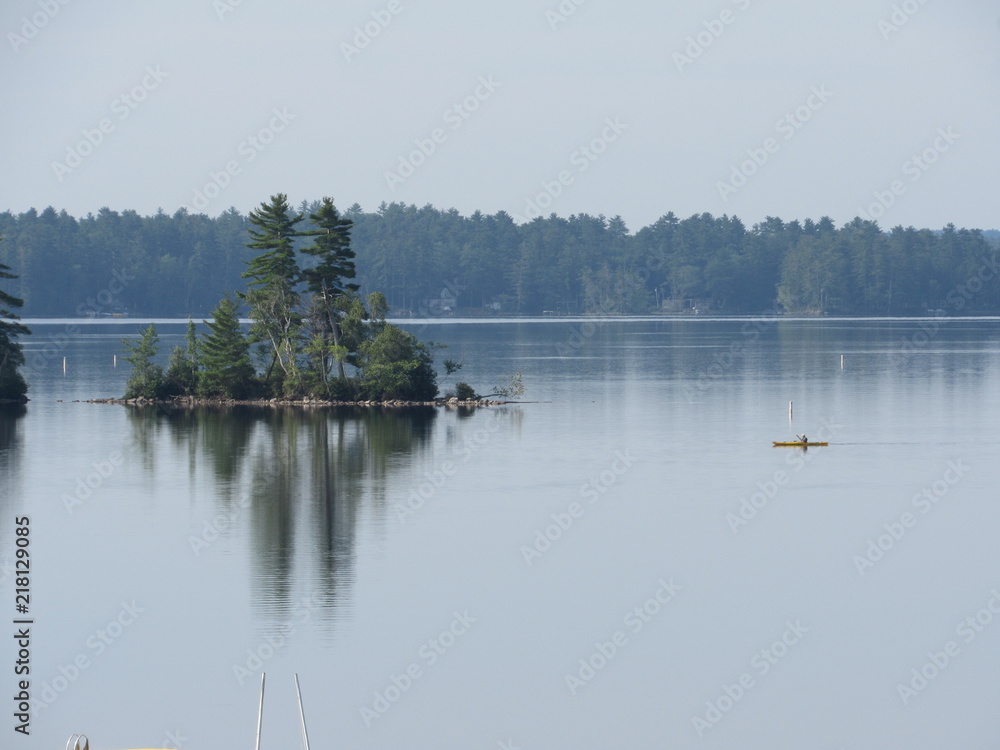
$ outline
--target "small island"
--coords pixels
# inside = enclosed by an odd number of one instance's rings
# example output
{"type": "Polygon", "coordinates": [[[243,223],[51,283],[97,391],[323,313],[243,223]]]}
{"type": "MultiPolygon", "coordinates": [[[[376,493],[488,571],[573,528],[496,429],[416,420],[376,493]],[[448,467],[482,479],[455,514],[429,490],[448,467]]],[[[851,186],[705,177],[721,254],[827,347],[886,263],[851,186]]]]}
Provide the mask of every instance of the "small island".
{"type": "MultiPolygon", "coordinates": [[[[123,339],[126,360],[133,368],[121,399],[94,399],[99,403],[203,405],[231,404],[395,406],[412,405],[497,405],[491,397],[520,397],[524,391],[520,373],[510,376],[507,385],[495,387],[491,393],[480,396],[469,384],[460,382],[441,399],[432,353],[442,345],[424,342],[386,320],[388,305],[382,292],[359,295],[350,240],[352,221],[340,216],[331,198],[324,198],[317,210],[308,216],[308,229],[298,229],[305,215],[291,211],[286,195],[279,193],[250,213],[249,248],[259,251],[242,275],[247,281],[246,289],[223,297],[213,311],[207,335],[197,335],[194,322],[189,320],[185,347],[174,348],[166,369],[154,362],[159,350],[157,328],[152,324],[136,339],[123,339]],[[247,308],[250,325],[248,335],[242,329],[239,313],[242,305],[247,308]]],[[[461,369],[461,363],[445,359],[446,376],[461,369]]]]}

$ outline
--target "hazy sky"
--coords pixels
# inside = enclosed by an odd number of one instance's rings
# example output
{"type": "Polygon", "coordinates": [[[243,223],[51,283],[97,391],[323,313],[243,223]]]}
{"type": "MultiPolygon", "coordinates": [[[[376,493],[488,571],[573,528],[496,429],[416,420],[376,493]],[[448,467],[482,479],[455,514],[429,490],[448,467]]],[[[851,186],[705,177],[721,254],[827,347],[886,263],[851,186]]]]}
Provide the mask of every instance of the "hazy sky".
{"type": "Polygon", "coordinates": [[[537,213],[621,215],[634,231],[666,214],[735,214],[751,225],[769,215],[785,219],[831,217],[840,225],[863,211],[883,225],[1000,227],[997,206],[1000,153],[1000,8],[995,0],[723,0],[674,2],[381,0],[338,4],[309,0],[172,0],[158,3],[103,0],[4,0],[0,14],[4,127],[0,210],[52,206],[79,216],[105,207],[174,213],[181,205],[214,216],[233,206],[244,212],[279,191],[295,202],[331,195],[342,209],[357,201],[367,212],[393,201],[530,218],[537,213]]]}

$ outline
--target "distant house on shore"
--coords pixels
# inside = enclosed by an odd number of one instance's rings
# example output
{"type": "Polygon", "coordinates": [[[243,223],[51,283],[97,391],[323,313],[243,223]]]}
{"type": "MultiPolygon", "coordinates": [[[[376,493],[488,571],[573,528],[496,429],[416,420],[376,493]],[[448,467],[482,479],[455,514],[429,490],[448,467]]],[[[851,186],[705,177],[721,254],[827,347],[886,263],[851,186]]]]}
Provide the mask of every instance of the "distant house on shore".
{"type": "Polygon", "coordinates": [[[427,301],[427,306],[428,312],[432,315],[447,315],[453,313],[457,307],[457,298],[450,288],[445,287],[441,292],[438,298],[433,298],[427,301]]]}

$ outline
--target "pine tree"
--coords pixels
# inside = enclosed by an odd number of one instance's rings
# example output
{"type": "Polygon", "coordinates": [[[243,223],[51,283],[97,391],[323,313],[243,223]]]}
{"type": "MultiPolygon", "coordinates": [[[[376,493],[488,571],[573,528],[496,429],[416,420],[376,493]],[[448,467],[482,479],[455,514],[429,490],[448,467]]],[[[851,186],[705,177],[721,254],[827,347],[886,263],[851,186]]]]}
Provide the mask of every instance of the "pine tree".
{"type": "Polygon", "coordinates": [[[205,397],[247,398],[253,396],[257,386],[256,374],[250,358],[249,344],[242,332],[237,314],[238,306],[228,295],[219,302],[213,313],[213,321],[206,321],[210,331],[201,341],[198,350],[198,360],[201,367],[199,375],[199,393],[205,397]]]}
{"type": "Polygon", "coordinates": [[[186,348],[178,346],[171,353],[166,375],[170,395],[194,395],[198,384],[198,344],[194,321],[189,319],[186,335],[186,348]]]}
{"type": "MultiPolygon", "coordinates": [[[[27,385],[18,368],[24,364],[23,348],[16,337],[30,334],[30,330],[25,326],[17,322],[19,318],[11,309],[23,307],[23,301],[0,290],[0,401],[15,401],[22,402],[26,400],[27,385]]],[[[0,263],[0,279],[11,280],[18,278],[16,274],[11,274],[8,266],[0,263]]]]}
{"type": "Polygon", "coordinates": [[[247,293],[239,295],[250,305],[250,316],[253,322],[250,331],[252,342],[262,342],[269,355],[269,363],[265,370],[264,379],[270,382],[276,363],[282,371],[278,388],[297,387],[298,373],[297,360],[301,318],[299,311],[299,296],[295,287],[301,275],[295,257],[293,240],[297,235],[295,225],[302,220],[302,214],[292,214],[285,194],[279,193],[250,213],[249,220],[252,226],[249,232],[252,241],[246,244],[251,249],[263,251],[251,260],[242,276],[249,279],[247,293]]]}
{"type": "Polygon", "coordinates": [[[340,333],[339,315],[335,306],[337,299],[360,288],[356,284],[344,282],[355,277],[354,253],[350,248],[350,234],[353,221],[340,217],[331,198],[325,197],[319,209],[309,217],[316,229],[305,234],[315,238],[313,244],[301,251],[316,258],[318,264],[301,272],[308,289],[315,295],[315,307],[318,313],[311,346],[317,351],[323,382],[326,383],[331,353],[337,362],[339,378],[346,379],[344,367],[345,354],[340,333]],[[331,335],[335,349],[329,350],[328,339],[331,335]]]}
{"type": "Polygon", "coordinates": [[[123,338],[121,342],[128,353],[123,359],[132,365],[132,371],[126,386],[125,399],[143,398],[152,400],[161,399],[167,395],[166,381],[163,368],[153,362],[158,352],[158,336],[154,324],[150,324],[148,328],[143,331],[139,340],[123,338]]]}

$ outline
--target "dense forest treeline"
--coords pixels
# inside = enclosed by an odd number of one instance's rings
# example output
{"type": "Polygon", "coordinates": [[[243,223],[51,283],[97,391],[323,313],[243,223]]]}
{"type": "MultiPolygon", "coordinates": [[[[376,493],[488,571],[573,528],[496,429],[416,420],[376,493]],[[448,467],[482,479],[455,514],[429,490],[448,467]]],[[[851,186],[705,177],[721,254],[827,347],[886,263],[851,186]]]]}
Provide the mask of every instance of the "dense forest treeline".
{"type": "MultiPolygon", "coordinates": [[[[367,214],[356,203],[342,214],[353,222],[352,244],[361,291],[382,290],[394,315],[590,313],[619,314],[700,310],[727,313],[756,313],[777,308],[795,312],[892,315],[922,314],[930,310],[981,314],[1000,310],[997,233],[946,227],[941,231],[898,227],[886,232],[874,222],[857,219],[839,228],[828,218],[791,222],[772,217],[748,229],[737,217],[702,214],[680,220],[671,213],[633,233],[619,217],[576,215],[564,218],[553,215],[518,226],[507,213],[460,215],[457,211],[393,203],[367,214]]],[[[79,219],[51,208],[0,214],[0,259],[18,278],[5,283],[6,292],[25,300],[22,316],[37,317],[114,314],[207,317],[222,295],[243,287],[242,276],[255,253],[246,246],[249,218],[233,208],[214,218],[184,211],[146,216],[106,209],[79,219]]],[[[306,214],[316,211],[320,204],[303,202],[297,209],[306,214]]]]}

